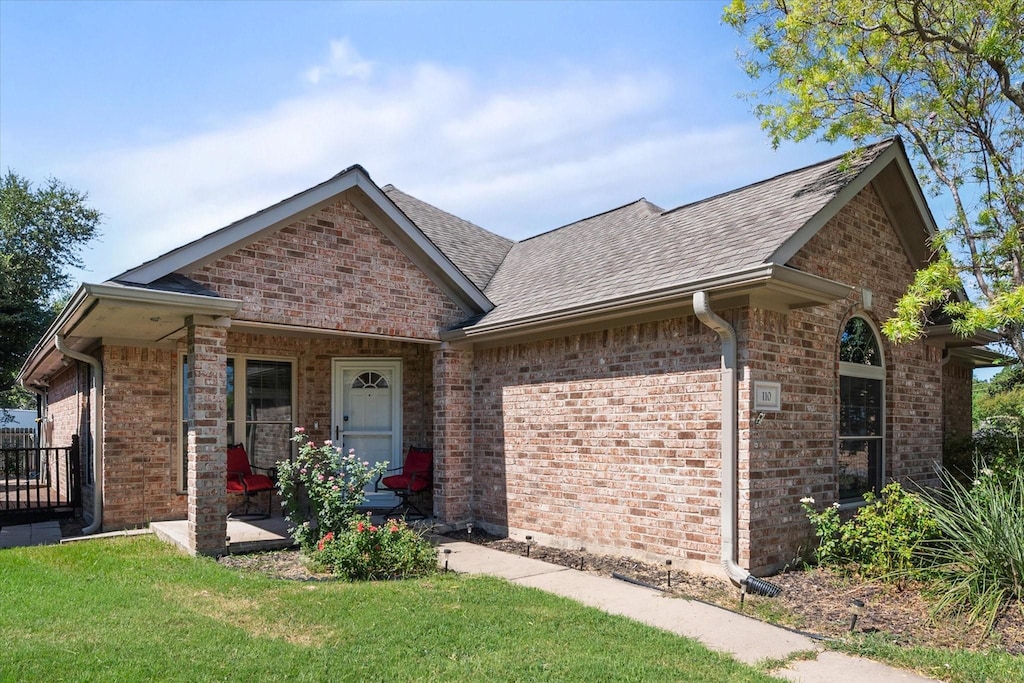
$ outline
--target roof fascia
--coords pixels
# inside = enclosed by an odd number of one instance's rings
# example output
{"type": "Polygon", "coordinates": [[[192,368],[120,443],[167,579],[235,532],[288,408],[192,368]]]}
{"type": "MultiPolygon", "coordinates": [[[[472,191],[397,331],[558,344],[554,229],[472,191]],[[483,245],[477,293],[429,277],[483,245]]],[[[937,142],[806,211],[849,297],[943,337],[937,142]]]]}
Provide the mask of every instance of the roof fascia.
{"type": "Polygon", "coordinates": [[[927,326],[924,331],[925,344],[944,348],[963,347],[980,347],[1001,341],[1002,337],[998,334],[989,330],[979,330],[967,337],[962,336],[954,331],[951,324],[927,326]]]}
{"type": "MultiPolygon", "coordinates": [[[[913,203],[922,220],[929,235],[935,234],[936,228],[933,217],[911,167],[902,142],[899,138],[869,164],[817,213],[782,244],[767,260],[776,263],[786,263],[801,249],[847,204],[881,173],[889,164],[895,163],[910,195],[913,203]]],[[[919,260],[910,250],[906,239],[901,233],[901,225],[895,225],[900,241],[908,255],[915,261],[919,260]]]]}
{"type": "Polygon", "coordinates": [[[361,169],[353,167],[332,179],[173,250],[116,277],[117,280],[146,284],[172,273],[186,270],[191,266],[205,264],[233,250],[241,242],[250,241],[288,224],[299,214],[307,213],[329,203],[336,196],[355,186],[361,169]]]}
{"type": "Polygon", "coordinates": [[[307,214],[329,204],[344,192],[358,188],[376,208],[379,215],[385,216],[395,225],[389,234],[412,260],[467,312],[480,313],[493,309],[493,305],[486,297],[412,222],[376,185],[361,166],[353,166],[332,179],[183,246],[118,276],[117,280],[146,284],[172,273],[209,263],[238,248],[240,244],[254,241],[293,222],[297,216],[307,214]]]}
{"type": "Polygon", "coordinates": [[[850,294],[852,287],[779,264],[768,264],[693,281],[665,289],[525,317],[488,326],[485,319],[479,324],[446,332],[441,335],[442,341],[487,341],[560,331],[610,320],[622,319],[672,310],[686,310],[691,306],[694,291],[708,291],[714,300],[732,299],[761,290],[769,289],[782,296],[799,301],[793,308],[817,305],[840,299],[850,294]]]}

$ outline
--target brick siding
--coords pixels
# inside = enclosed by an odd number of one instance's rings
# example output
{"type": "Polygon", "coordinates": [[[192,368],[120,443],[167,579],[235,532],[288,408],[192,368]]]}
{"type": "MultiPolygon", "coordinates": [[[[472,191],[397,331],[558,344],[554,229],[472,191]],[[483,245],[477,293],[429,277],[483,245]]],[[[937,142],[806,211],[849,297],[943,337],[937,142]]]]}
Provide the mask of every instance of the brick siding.
{"type": "Polygon", "coordinates": [[[714,562],[719,550],[719,362],[717,335],[691,317],[476,351],[474,502],[479,521],[521,537],[528,533],[545,542],[621,554],[681,558],[699,563],[714,562]]]}
{"type": "Polygon", "coordinates": [[[225,297],[243,300],[243,307],[236,319],[358,333],[429,340],[437,340],[439,331],[459,322],[466,316],[402,251],[346,201],[340,201],[315,212],[247,246],[187,274],[191,278],[225,297]]]}
{"type": "Polygon", "coordinates": [[[973,377],[973,368],[950,361],[943,368],[942,383],[944,426],[944,440],[952,437],[970,435],[973,430],[972,401],[973,377]]]}
{"type": "Polygon", "coordinates": [[[183,518],[187,512],[187,502],[178,483],[180,386],[178,375],[177,352],[165,349],[116,346],[105,346],[103,350],[104,378],[104,446],[105,480],[104,530],[128,528],[155,521],[183,518]]]}

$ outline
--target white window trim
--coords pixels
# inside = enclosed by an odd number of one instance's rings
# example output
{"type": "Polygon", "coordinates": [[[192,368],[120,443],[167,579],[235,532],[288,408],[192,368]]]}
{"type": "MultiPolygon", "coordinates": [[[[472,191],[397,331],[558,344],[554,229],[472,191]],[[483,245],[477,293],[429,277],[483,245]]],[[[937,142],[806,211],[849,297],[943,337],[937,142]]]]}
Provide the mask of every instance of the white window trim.
{"type": "MultiPolygon", "coordinates": [[[[837,415],[835,446],[835,458],[838,463],[839,446],[845,440],[878,440],[880,444],[879,471],[879,490],[885,485],[885,474],[887,467],[887,433],[888,413],[887,408],[886,355],[881,343],[880,331],[870,318],[860,313],[855,313],[843,322],[840,334],[855,317],[865,321],[871,330],[878,348],[881,364],[877,366],[839,361],[839,378],[844,376],[881,381],[881,404],[882,414],[880,435],[867,437],[861,436],[842,436],[839,432],[840,421],[837,415]]],[[[842,509],[856,508],[866,504],[863,499],[839,499],[838,474],[835,482],[836,499],[842,509]]],[[[836,387],[837,407],[841,412],[842,404],[839,395],[841,382],[837,381],[836,387]]]]}
{"type": "MultiPolygon", "coordinates": [[[[240,388],[238,380],[240,376],[244,378],[244,364],[251,360],[264,361],[287,362],[291,367],[291,416],[290,423],[294,426],[296,422],[297,404],[297,359],[293,357],[253,354],[225,354],[225,368],[228,360],[235,360],[235,394],[234,413],[228,421],[234,422],[237,437],[238,433],[238,425],[242,425],[243,434],[246,422],[245,407],[245,382],[243,381],[240,388]]],[[[184,413],[183,376],[186,353],[180,353],[178,357],[177,374],[179,384],[178,391],[178,446],[175,464],[178,493],[183,494],[187,493],[187,464],[184,460],[187,456],[185,439],[187,438],[183,431],[184,413]]]]}

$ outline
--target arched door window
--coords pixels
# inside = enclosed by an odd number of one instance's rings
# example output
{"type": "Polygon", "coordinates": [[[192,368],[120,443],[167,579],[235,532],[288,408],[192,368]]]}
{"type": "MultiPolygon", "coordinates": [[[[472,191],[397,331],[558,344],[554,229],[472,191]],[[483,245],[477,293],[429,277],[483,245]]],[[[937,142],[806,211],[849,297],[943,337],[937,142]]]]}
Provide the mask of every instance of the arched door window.
{"type": "Polygon", "coordinates": [[[839,349],[839,420],[838,443],[838,492],[841,503],[861,500],[864,492],[880,490],[884,476],[884,384],[885,374],[884,361],[875,331],[866,318],[853,316],[847,323],[840,338],[839,349]]]}

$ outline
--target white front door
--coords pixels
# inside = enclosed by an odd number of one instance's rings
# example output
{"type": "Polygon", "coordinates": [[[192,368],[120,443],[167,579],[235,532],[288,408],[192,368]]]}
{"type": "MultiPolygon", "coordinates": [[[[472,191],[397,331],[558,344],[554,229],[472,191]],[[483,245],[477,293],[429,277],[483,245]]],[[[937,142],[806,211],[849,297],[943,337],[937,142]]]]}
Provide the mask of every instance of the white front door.
{"type": "MultiPolygon", "coordinates": [[[[401,463],[401,386],[401,361],[397,359],[334,359],[333,366],[332,434],[336,445],[340,445],[347,455],[348,449],[354,449],[357,457],[370,463],[389,462],[388,468],[400,467],[401,463]]],[[[366,490],[367,504],[376,507],[395,505],[397,500],[392,493],[375,493],[372,480],[366,490]]]]}

